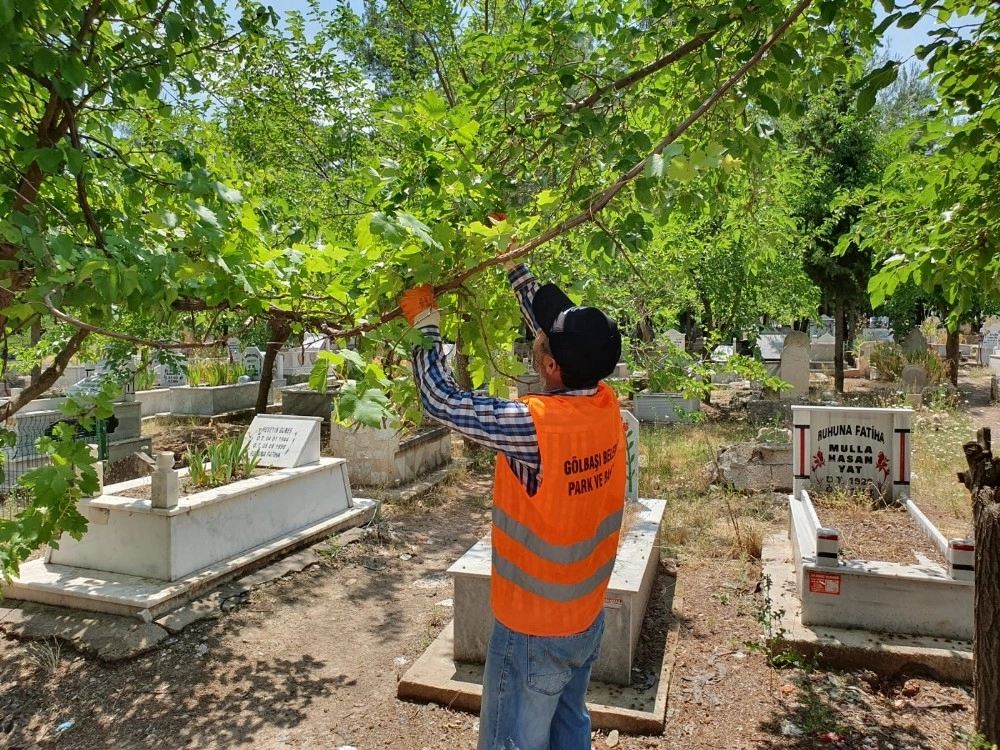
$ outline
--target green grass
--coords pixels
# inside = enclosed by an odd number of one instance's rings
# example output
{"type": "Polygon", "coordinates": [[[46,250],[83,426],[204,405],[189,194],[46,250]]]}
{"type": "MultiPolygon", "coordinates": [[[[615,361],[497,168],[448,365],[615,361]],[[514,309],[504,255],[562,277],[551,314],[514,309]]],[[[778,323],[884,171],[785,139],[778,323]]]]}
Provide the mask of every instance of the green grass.
{"type": "Polygon", "coordinates": [[[914,416],[911,437],[911,498],[946,536],[964,536],[970,530],[972,517],[970,492],[957,480],[957,472],[968,468],[961,445],[974,440],[976,427],[968,413],[957,411],[924,411],[914,416]]]}
{"type": "Polygon", "coordinates": [[[667,556],[758,558],[767,525],[774,519],[770,495],[745,496],[712,486],[707,466],[716,456],[719,448],[752,439],[756,432],[747,424],[700,423],[692,425],[642,426],[639,433],[640,449],[639,492],[641,497],[661,498],[667,501],[661,532],[661,553],[667,556]]]}

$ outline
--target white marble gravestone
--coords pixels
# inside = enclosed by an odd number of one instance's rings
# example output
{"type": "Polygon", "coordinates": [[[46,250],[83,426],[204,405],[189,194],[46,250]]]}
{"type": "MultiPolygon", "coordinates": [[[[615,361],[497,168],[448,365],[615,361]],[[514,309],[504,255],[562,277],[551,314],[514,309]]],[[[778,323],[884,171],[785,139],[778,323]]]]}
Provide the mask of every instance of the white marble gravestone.
{"type": "Polygon", "coordinates": [[[320,457],[320,435],[322,418],[292,415],[256,415],[244,437],[243,444],[251,455],[256,453],[259,459],[259,465],[264,467],[293,468],[318,462],[320,457]]]}
{"type": "Polygon", "coordinates": [[[187,384],[186,366],[187,362],[186,356],[175,363],[158,366],[160,385],[166,387],[183,386],[187,384]]]}
{"type": "Polygon", "coordinates": [[[238,337],[229,337],[226,342],[227,348],[231,362],[239,362],[241,358],[240,351],[241,343],[238,337]]]}
{"type": "Polygon", "coordinates": [[[821,491],[837,488],[862,491],[872,488],[880,495],[897,500],[909,491],[910,477],[910,425],[913,412],[908,409],[793,406],[793,496],[798,500],[802,489],[821,491]]]}
{"type": "Polygon", "coordinates": [[[983,328],[983,337],[979,349],[979,364],[985,366],[989,364],[989,356],[995,352],[1000,341],[1000,328],[983,328]]]}
{"type": "Polygon", "coordinates": [[[670,329],[666,332],[665,336],[669,342],[684,352],[686,343],[686,336],[682,333],[674,329],[670,329]]]}
{"type": "Polygon", "coordinates": [[[251,380],[258,380],[261,374],[263,367],[263,356],[258,347],[251,346],[246,348],[243,354],[243,363],[247,374],[251,380]]]}

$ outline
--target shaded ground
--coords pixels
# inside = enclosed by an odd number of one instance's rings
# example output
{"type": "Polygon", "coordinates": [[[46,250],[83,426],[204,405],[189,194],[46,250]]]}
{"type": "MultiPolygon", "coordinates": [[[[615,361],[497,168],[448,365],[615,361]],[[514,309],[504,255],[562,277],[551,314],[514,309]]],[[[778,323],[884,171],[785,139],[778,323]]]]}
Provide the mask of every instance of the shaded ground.
{"type": "MultiPolygon", "coordinates": [[[[195,624],[154,652],[127,663],[108,665],[76,655],[66,645],[0,641],[0,748],[147,749],[204,748],[474,748],[478,717],[440,707],[399,702],[395,697],[397,680],[452,616],[447,568],[487,530],[492,487],[489,472],[464,474],[451,485],[404,505],[390,505],[362,542],[346,546],[325,544],[325,562],[256,590],[245,604],[216,620],[195,624]]],[[[764,626],[771,618],[756,564],[727,559],[684,557],[667,562],[677,577],[676,596],[684,602],[677,659],[668,700],[667,728],[661,737],[619,737],[617,747],[633,750],[640,748],[788,748],[941,749],[967,747],[961,736],[973,728],[972,697],[967,687],[942,684],[922,675],[878,676],[866,671],[830,672],[794,661],[785,669],[771,668],[762,654],[764,626]]],[[[975,424],[996,423],[997,410],[983,402],[981,382],[970,393],[975,424]]],[[[606,748],[613,740],[597,733],[593,747],[606,748]]],[[[773,528],[784,526],[783,514],[777,513],[773,528]]]]}

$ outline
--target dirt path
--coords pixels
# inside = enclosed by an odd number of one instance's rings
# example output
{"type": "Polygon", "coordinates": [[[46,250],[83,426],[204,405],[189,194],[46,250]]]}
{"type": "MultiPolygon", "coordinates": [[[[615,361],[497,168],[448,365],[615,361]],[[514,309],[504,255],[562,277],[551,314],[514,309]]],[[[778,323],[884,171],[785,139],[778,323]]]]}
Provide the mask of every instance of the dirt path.
{"type": "Polygon", "coordinates": [[[967,409],[976,429],[985,426],[997,431],[997,439],[1000,439],[1000,407],[991,403],[990,398],[990,376],[983,376],[974,378],[960,378],[959,389],[967,401],[967,409]]]}

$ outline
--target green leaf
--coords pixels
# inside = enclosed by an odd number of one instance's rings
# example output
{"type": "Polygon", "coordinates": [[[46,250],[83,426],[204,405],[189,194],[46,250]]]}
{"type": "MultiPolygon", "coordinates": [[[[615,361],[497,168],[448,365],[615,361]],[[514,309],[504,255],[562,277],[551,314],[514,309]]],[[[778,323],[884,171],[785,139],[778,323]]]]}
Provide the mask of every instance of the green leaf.
{"type": "Polygon", "coordinates": [[[337,408],[338,420],[347,423],[357,422],[370,427],[379,428],[383,427],[383,421],[390,417],[389,401],[384,392],[374,388],[367,389],[359,396],[356,383],[348,383],[341,389],[341,394],[337,400],[337,408]]]}
{"type": "Polygon", "coordinates": [[[560,201],[560,196],[556,194],[553,190],[546,189],[539,192],[536,198],[537,209],[541,212],[543,212],[560,201]]]}
{"type": "Polygon", "coordinates": [[[777,102],[766,94],[761,93],[756,96],[756,101],[766,113],[772,117],[776,118],[780,115],[780,110],[777,102]]]}
{"type": "Polygon", "coordinates": [[[215,212],[203,205],[192,201],[189,201],[188,205],[197,216],[204,222],[215,228],[220,228],[219,220],[215,212]]]}
{"type": "Polygon", "coordinates": [[[586,257],[591,261],[595,261],[599,259],[603,256],[609,258],[613,257],[615,247],[613,241],[603,231],[599,230],[591,234],[584,252],[586,257]]]}
{"type": "Polygon", "coordinates": [[[86,163],[86,156],[80,151],[71,147],[65,147],[62,152],[65,158],[68,171],[75,176],[79,175],[83,170],[86,163]]]}
{"type": "Polygon", "coordinates": [[[871,85],[859,91],[857,98],[857,111],[859,115],[867,114],[875,105],[877,94],[877,89],[871,85]]]}
{"type": "MultiPolygon", "coordinates": [[[[58,69],[60,58],[58,54],[51,48],[46,46],[40,46],[35,52],[31,64],[31,68],[33,72],[40,76],[48,76],[53,73],[58,69]]],[[[7,0],[0,0],[0,9],[2,9],[3,5],[7,0]]],[[[0,24],[4,23],[1,17],[0,19],[0,24]]],[[[2,10],[0,11],[0,15],[2,15],[2,10]]]]}
{"type": "Polygon", "coordinates": [[[682,182],[687,182],[693,179],[697,174],[697,170],[692,164],[690,159],[682,156],[678,156],[671,159],[668,171],[668,175],[670,179],[682,182]]]}
{"type": "Polygon", "coordinates": [[[213,186],[218,197],[221,202],[227,204],[234,204],[242,202],[243,198],[242,194],[237,190],[229,187],[220,182],[215,182],[213,186]]]}
{"type": "Polygon", "coordinates": [[[369,219],[369,225],[371,233],[394,245],[402,244],[408,235],[402,229],[394,218],[383,212],[379,211],[372,214],[369,219]]]}
{"type": "Polygon", "coordinates": [[[916,25],[916,24],[920,19],[922,15],[920,12],[910,12],[901,16],[897,22],[898,29],[909,29],[916,25]]]}
{"type": "Polygon", "coordinates": [[[399,225],[406,228],[422,242],[426,246],[437,249],[441,249],[441,244],[433,237],[429,227],[414,216],[410,214],[401,212],[396,216],[399,225]]]}
{"type": "Polygon", "coordinates": [[[63,79],[75,89],[82,87],[86,81],[87,71],[82,61],[74,55],[67,55],[62,58],[60,65],[60,72],[63,79]]]}
{"type": "Polygon", "coordinates": [[[644,177],[651,178],[659,178],[663,176],[664,166],[664,159],[662,155],[658,154],[652,154],[647,158],[643,173],[644,177]]]}
{"type": "MultiPolygon", "coordinates": [[[[308,384],[311,389],[321,394],[327,393],[327,384],[330,361],[318,355],[314,362],[309,375],[308,384]]],[[[321,355],[326,352],[320,352],[321,355]]]]}

